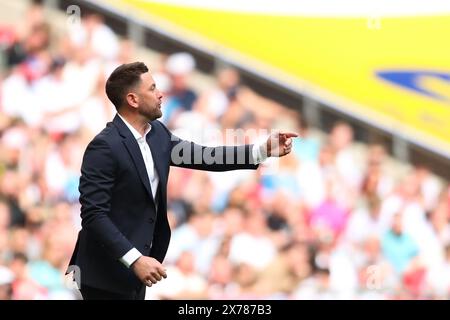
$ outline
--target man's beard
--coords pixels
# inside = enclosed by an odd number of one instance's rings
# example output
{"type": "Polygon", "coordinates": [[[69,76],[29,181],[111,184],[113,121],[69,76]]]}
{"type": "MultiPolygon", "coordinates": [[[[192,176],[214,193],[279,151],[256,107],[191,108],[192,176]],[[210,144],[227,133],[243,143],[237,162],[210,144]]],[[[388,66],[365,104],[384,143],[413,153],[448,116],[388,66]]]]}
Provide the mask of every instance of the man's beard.
{"type": "Polygon", "coordinates": [[[162,112],[160,108],[158,107],[157,107],[150,110],[146,110],[140,113],[143,115],[150,121],[152,121],[157,119],[161,117],[162,117],[162,112]]]}

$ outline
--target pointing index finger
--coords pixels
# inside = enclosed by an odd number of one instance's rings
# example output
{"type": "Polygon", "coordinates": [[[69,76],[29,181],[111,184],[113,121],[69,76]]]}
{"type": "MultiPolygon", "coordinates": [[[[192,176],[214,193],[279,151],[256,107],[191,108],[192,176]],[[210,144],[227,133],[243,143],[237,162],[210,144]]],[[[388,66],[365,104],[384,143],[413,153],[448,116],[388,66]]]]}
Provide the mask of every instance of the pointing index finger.
{"type": "Polygon", "coordinates": [[[280,134],[280,135],[284,135],[287,138],[296,137],[300,136],[296,133],[292,132],[283,132],[281,133],[280,134]]]}

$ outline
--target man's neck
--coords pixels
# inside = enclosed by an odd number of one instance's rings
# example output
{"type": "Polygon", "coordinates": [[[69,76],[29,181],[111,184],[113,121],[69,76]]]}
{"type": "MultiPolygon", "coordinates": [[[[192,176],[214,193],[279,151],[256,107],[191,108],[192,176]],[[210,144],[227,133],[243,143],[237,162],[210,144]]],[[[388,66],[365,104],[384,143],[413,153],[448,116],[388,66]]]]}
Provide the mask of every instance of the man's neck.
{"type": "Polygon", "coordinates": [[[124,112],[119,112],[120,116],[126,120],[132,127],[138,131],[141,136],[144,136],[146,130],[148,126],[149,125],[147,120],[140,117],[135,116],[135,115],[124,112]]]}

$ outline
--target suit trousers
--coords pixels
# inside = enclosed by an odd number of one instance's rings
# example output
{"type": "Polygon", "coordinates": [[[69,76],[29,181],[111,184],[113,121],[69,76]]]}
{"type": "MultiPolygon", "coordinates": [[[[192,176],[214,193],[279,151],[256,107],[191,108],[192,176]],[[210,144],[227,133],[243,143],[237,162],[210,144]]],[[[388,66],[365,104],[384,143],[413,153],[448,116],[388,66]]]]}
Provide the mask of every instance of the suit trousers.
{"type": "Polygon", "coordinates": [[[139,289],[129,294],[122,294],[103,290],[87,286],[82,286],[82,289],[80,290],[83,300],[145,300],[146,285],[142,285],[139,289]]]}

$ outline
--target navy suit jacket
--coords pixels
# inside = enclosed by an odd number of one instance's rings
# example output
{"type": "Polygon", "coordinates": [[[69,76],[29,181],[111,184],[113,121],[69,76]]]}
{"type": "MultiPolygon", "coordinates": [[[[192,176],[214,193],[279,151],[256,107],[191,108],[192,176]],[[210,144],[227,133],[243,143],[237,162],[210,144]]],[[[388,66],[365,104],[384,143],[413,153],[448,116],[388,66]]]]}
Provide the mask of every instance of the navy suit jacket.
{"type": "Polygon", "coordinates": [[[167,199],[166,192],[170,166],[174,165],[187,168],[214,171],[222,171],[240,169],[256,169],[251,154],[251,145],[224,147],[206,147],[182,140],[171,134],[160,121],[151,121],[152,128],[146,137],[151,150],[155,167],[160,179],[157,192],[158,209],[156,209],[148,176],[138,143],[122,119],[118,115],[89,143],[83,157],[79,187],[80,195],[82,226],[70,263],[79,267],[81,284],[108,291],[127,294],[139,289],[142,284],[131,269],[122,264],[119,259],[135,246],[143,255],[153,257],[162,263],[169,244],[171,233],[167,217],[167,199]],[[212,164],[199,155],[206,154],[222,160],[212,164]],[[171,157],[172,152],[179,154],[185,161],[180,163],[179,159],[171,157]],[[235,159],[233,164],[227,163],[227,158],[235,159]]]}

